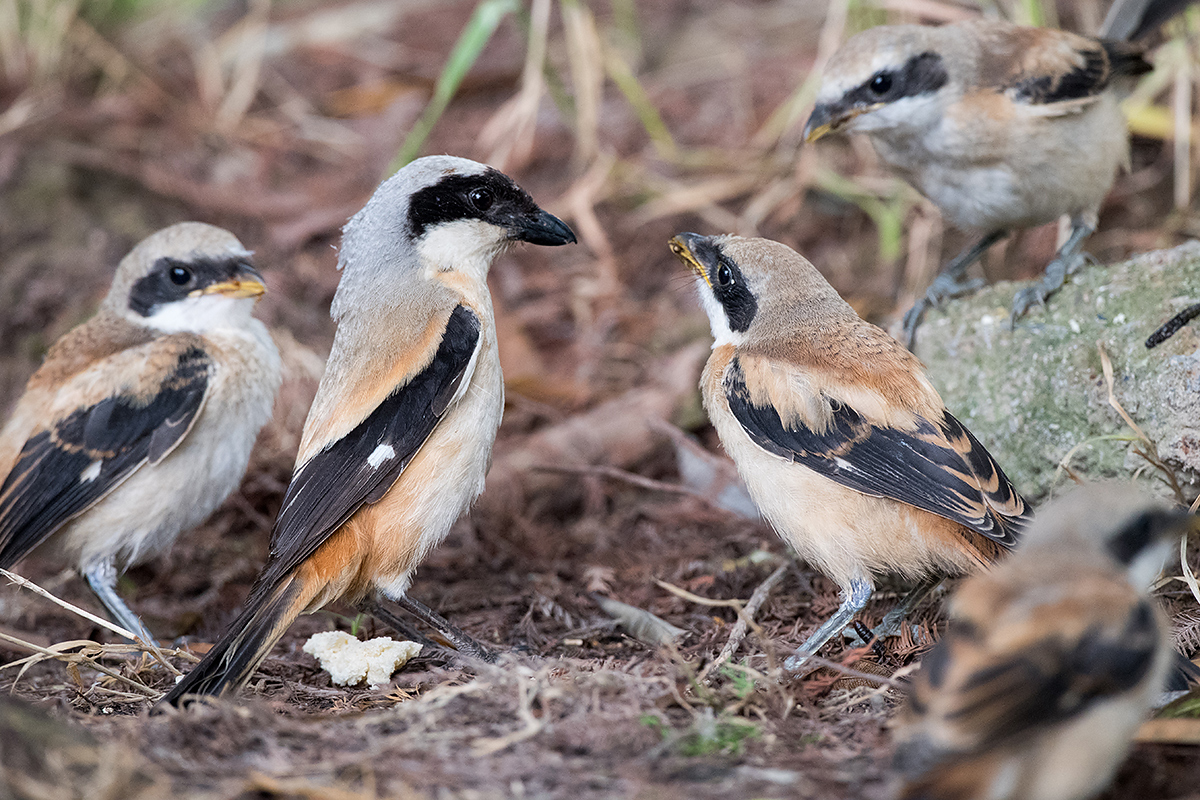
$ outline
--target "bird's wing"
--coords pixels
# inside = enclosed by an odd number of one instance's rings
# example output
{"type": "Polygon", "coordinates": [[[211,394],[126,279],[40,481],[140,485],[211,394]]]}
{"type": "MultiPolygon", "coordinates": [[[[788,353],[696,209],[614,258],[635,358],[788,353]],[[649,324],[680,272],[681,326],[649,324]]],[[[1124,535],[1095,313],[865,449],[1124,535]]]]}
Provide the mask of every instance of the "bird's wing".
{"type": "Polygon", "coordinates": [[[26,440],[15,463],[0,488],[0,567],[9,568],[73,517],[100,500],[145,463],[156,464],[169,454],[189,432],[205,401],[212,363],[205,351],[194,345],[193,337],[165,337],[148,346],[158,350],[157,354],[132,352],[143,368],[149,364],[154,375],[139,374],[137,384],[100,398],[90,397],[98,375],[105,372],[105,361],[69,380],[57,393],[56,407],[64,410],[26,440]],[[164,359],[162,350],[175,351],[164,359]],[[83,402],[62,404],[78,397],[83,402]],[[157,362],[164,368],[152,369],[157,362]]]}
{"type": "Polygon", "coordinates": [[[991,605],[976,610],[988,616],[977,624],[965,619],[954,619],[945,635],[924,659],[910,690],[907,713],[918,720],[899,748],[898,759],[904,771],[915,775],[964,753],[974,753],[1002,745],[1031,731],[1069,718],[1104,700],[1118,697],[1136,688],[1153,669],[1162,636],[1150,599],[1109,602],[1112,595],[1102,595],[1087,603],[1029,612],[1022,622],[1028,631],[988,623],[1003,612],[991,605]]]}
{"type": "MultiPolygon", "coordinates": [[[[741,361],[746,355],[733,358],[724,373],[723,389],[731,411],[755,444],[776,455],[790,459],[852,489],[873,496],[890,498],[950,519],[1009,547],[1032,515],[1023,500],[985,448],[943,407],[932,419],[918,414],[908,415],[914,424],[907,430],[869,418],[846,399],[820,392],[811,400],[823,407],[823,425],[812,424],[801,414],[787,414],[786,424],[775,405],[764,399],[771,393],[751,391],[741,361]]],[[[787,375],[788,367],[775,362],[778,372],[787,375]]]]}
{"type": "Polygon", "coordinates": [[[1018,34],[994,41],[981,37],[984,49],[993,49],[997,64],[1006,67],[987,73],[997,77],[1000,89],[1017,103],[1040,107],[1046,113],[1053,113],[1057,109],[1067,113],[1091,102],[1107,88],[1116,76],[1144,74],[1153,67],[1142,58],[1141,50],[1122,42],[1095,39],[1052,29],[1021,28],[1018,34]]]}
{"type": "Polygon", "coordinates": [[[310,556],[363,505],[376,502],[389,490],[426,441],[461,390],[469,383],[481,341],[481,318],[461,304],[452,311],[436,350],[424,366],[410,373],[353,430],[317,452],[297,469],[289,486],[272,537],[270,560],[257,586],[270,587],[310,556]]]}

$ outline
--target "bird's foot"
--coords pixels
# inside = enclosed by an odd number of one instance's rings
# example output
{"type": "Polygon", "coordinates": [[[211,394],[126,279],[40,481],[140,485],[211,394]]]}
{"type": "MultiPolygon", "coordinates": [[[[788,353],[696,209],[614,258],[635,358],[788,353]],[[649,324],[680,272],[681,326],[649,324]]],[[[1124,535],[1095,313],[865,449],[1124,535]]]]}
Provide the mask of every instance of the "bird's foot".
{"type": "Polygon", "coordinates": [[[1014,298],[1010,320],[1010,327],[1015,327],[1015,322],[1036,305],[1044,307],[1048,298],[1062,288],[1068,276],[1074,273],[1086,263],[1094,260],[1090,255],[1080,252],[1068,257],[1057,257],[1047,265],[1045,273],[1039,282],[1018,291],[1014,298]]]}
{"type": "Polygon", "coordinates": [[[812,654],[799,649],[786,658],[783,665],[789,679],[793,680],[797,680],[806,676],[819,669],[820,665],[812,663],[811,658],[812,654]]]}
{"type": "Polygon", "coordinates": [[[923,297],[916,301],[905,315],[903,321],[904,344],[911,350],[915,342],[915,332],[928,310],[939,306],[946,301],[969,294],[981,288],[986,282],[980,278],[965,279],[945,272],[937,276],[923,297]]]}
{"type": "Polygon", "coordinates": [[[1032,286],[1021,289],[1016,294],[1013,302],[1010,320],[1010,327],[1015,326],[1016,321],[1036,305],[1044,307],[1046,299],[1054,291],[1045,287],[1041,281],[1032,286]]]}

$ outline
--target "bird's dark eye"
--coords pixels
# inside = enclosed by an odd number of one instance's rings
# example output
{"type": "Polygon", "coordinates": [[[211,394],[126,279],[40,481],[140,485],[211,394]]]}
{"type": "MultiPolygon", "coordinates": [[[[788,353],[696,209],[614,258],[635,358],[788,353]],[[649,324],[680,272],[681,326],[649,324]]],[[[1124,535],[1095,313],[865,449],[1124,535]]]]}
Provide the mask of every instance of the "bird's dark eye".
{"type": "Polygon", "coordinates": [[[720,264],[716,272],[717,281],[720,286],[728,286],[732,284],[733,280],[733,274],[731,269],[725,264],[720,264]]]}
{"type": "Polygon", "coordinates": [[[168,276],[172,283],[179,286],[185,285],[192,279],[192,275],[191,271],[183,267],[177,266],[169,268],[168,276]]]}
{"type": "Polygon", "coordinates": [[[881,72],[872,77],[868,85],[871,92],[880,96],[886,94],[891,88],[893,83],[893,79],[891,74],[887,72],[881,72]]]}
{"type": "Polygon", "coordinates": [[[468,195],[468,198],[474,208],[480,212],[485,212],[493,205],[494,199],[493,193],[487,188],[480,187],[471,190],[468,195]]]}

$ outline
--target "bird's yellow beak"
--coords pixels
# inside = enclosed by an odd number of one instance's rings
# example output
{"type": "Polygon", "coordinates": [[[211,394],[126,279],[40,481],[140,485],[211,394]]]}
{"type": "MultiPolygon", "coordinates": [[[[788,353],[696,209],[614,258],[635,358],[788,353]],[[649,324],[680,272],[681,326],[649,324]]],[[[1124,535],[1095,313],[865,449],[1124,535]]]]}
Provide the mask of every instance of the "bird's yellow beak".
{"type": "Polygon", "coordinates": [[[816,141],[834,130],[834,123],[826,123],[814,128],[806,128],[804,137],[806,142],[811,143],[816,141]]]}
{"type": "Polygon", "coordinates": [[[261,279],[247,275],[237,278],[212,284],[192,294],[197,295],[219,294],[232,298],[246,298],[259,297],[266,293],[266,288],[261,279]]]}
{"type": "Polygon", "coordinates": [[[806,142],[812,143],[830,133],[839,131],[855,118],[861,115],[881,108],[885,103],[876,103],[869,106],[858,106],[848,109],[835,107],[828,105],[819,105],[815,107],[805,126],[804,135],[806,142]]]}
{"type": "Polygon", "coordinates": [[[707,274],[707,270],[701,264],[688,246],[682,235],[676,235],[669,240],[669,246],[673,254],[682,262],[693,270],[711,289],[711,282],[707,274]]]}

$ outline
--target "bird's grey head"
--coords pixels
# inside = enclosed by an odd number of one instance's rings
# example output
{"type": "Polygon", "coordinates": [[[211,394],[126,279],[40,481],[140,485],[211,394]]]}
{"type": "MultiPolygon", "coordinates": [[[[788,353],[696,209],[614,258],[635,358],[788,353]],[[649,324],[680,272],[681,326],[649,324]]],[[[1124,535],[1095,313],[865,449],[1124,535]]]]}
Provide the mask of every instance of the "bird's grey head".
{"type": "Polygon", "coordinates": [[[413,280],[451,271],[463,272],[469,279],[484,282],[493,257],[514,240],[552,246],[576,242],[575,235],[565,223],[539,208],[528,194],[506,175],[492,167],[459,157],[431,156],[415,160],[380,185],[366,205],[345,226],[338,267],[344,271],[332,312],[336,319],[358,291],[379,291],[385,283],[396,284],[406,279],[398,273],[409,271],[413,280]]]}
{"type": "Polygon", "coordinates": [[[953,81],[946,62],[947,49],[956,49],[953,42],[943,42],[942,29],[918,25],[887,25],[868,29],[847,40],[828,62],[813,111],[804,130],[805,138],[812,143],[828,133],[850,130],[867,133],[897,129],[920,130],[937,123],[943,112],[945,90],[953,81]]]}

